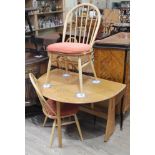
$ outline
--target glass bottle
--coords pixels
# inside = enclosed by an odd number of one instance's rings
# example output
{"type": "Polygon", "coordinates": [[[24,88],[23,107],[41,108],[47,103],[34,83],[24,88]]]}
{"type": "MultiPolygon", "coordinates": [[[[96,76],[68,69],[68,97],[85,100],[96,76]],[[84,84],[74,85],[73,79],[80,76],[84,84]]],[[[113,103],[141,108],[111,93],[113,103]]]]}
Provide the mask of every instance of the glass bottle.
{"type": "Polygon", "coordinates": [[[51,11],[56,11],[56,1],[54,0],[52,0],[51,9],[51,11]]]}

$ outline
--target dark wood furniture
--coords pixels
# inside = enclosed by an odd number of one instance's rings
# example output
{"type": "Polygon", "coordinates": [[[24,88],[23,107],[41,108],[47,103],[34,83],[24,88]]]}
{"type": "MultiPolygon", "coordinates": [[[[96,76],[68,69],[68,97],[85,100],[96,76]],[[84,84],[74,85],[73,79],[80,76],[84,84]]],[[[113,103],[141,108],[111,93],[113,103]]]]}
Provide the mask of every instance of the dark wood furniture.
{"type": "Polygon", "coordinates": [[[26,52],[25,61],[25,111],[26,117],[29,116],[35,115],[41,112],[41,108],[38,100],[37,94],[36,94],[34,89],[31,83],[28,75],[30,72],[37,76],[38,77],[45,73],[47,70],[47,66],[48,58],[49,57],[45,56],[38,58],[40,57],[36,57],[35,58],[36,54],[26,52]]]}
{"type": "Polygon", "coordinates": [[[101,40],[96,41],[95,45],[94,46],[94,62],[96,73],[99,78],[102,78],[119,82],[127,84],[126,91],[123,101],[123,112],[125,112],[129,110],[130,104],[130,51],[130,33],[122,32],[116,34],[101,40]]]}
{"type": "Polygon", "coordinates": [[[113,32],[119,33],[117,32],[130,32],[130,23],[115,23],[112,25],[113,29],[114,27],[113,32]]]}
{"type": "Polygon", "coordinates": [[[35,20],[36,12],[35,12],[37,9],[32,8],[32,1],[30,0],[26,2],[28,8],[25,8],[25,13],[26,25],[27,23],[29,27],[29,31],[26,31],[25,36],[25,108],[26,116],[36,115],[36,114],[41,112],[41,108],[39,102],[38,103],[38,98],[31,83],[30,82],[28,74],[31,72],[32,73],[37,77],[41,76],[43,74],[47,71],[47,61],[48,59],[46,50],[46,46],[53,43],[58,42],[61,37],[58,32],[52,32],[44,34],[37,36],[36,37],[35,32],[38,32],[39,28],[38,31],[36,28],[34,31],[33,26],[34,24],[31,17],[34,16],[34,21],[38,22],[35,20]]]}
{"type": "Polygon", "coordinates": [[[44,34],[37,36],[36,35],[36,39],[39,43],[40,41],[45,48],[47,47],[45,46],[49,46],[48,45],[53,43],[60,42],[62,40],[62,36],[61,33],[57,32],[53,32],[45,34],[44,34]]]}
{"type": "Polygon", "coordinates": [[[58,32],[49,32],[51,33],[46,33],[35,37],[37,44],[38,42],[38,47],[40,47],[40,50],[43,50],[45,54],[46,53],[47,55],[46,48],[49,44],[57,43],[55,42],[60,42],[62,39],[62,35],[58,32]]]}

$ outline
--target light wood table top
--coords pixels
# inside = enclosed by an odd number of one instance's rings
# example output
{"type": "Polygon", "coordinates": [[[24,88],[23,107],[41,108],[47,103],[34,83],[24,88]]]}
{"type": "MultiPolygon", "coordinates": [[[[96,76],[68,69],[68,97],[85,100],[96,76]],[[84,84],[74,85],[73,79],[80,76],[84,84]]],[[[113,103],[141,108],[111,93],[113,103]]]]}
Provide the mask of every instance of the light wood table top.
{"type": "Polygon", "coordinates": [[[57,69],[50,71],[50,82],[52,85],[52,87],[50,88],[43,88],[43,84],[45,83],[46,79],[46,74],[45,74],[38,79],[41,90],[44,96],[48,98],[59,102],[70,103],[79,104],[92,103],[106,100],[114,97],[118,94],[125,89],[126,85],[124,84],[119,83],[102,79],[98,79],[100,80],[100,83],[96,84],[93,84],[92,81],[94,78],[90,76],[83,75],[84,91],[84,92],[86,95],[86,97],[84,98],[78,98],[76,97],[76,93],[79,92],[79,87],[78,74],[76,73],[70,72],[70,76],[69,77],[65,77],[61,76],[66,72],[63,70],[57,69]]]}
{"type": "MultiPolygon", "coordinates": [[[[55,100],[56,101],[57,115],[58,128],[57,129],[58,133],[58,137],[59,147],[62,147],[62,142],[61,123],[61,119],[60,115],[61,107],[61,103],[66,103],[81,104],[92,103],[109,99],[108,113],[106,117],[107,121],[106,129],[105,132],[104,141],[108,141],[108,140],[113,133],[115,128],[115,97],[125,89],[126,85],[124,84],[119,83],[106,80],[102,79],[99,79],[101,83],[95,84],[93,84],[92,81],[94,78],[90,76],[83,75],[84,91],[84,93],[87,95],[83,98],[77,98],[75,93],[79,92],[79,82],[78,73],[76,73],[70,72],[70,76],[68,77],[63,77],[64,70],[57,69],[50,71],[50,83],[53,84],[51,88],[45,88],[44,89],[43,84],[45,84],[46,78],[46,74],[45,74],[38,79],[39,85],[41,89],[43,95],[49,99],[55,100]]],[[[97,113],[93,112],[95,114],[98,116],[97,113]]]]}

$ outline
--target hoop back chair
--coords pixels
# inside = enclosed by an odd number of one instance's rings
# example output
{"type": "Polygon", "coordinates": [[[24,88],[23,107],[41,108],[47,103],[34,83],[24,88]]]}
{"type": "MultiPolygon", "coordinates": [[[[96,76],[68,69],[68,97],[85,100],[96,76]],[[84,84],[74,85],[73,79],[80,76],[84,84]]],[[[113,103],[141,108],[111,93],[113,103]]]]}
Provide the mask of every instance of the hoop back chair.
{"type": "MultiPolygon", "coordinates": [[[[43,126],[45,126],[45,124],[48,118],[55,120],[53,122],[53,124],[51,133],[50,142],[50,146],[52,145],[54,132],[55,128],[57,125],[56,108],[56,102],[53,100],[49,100],[51,99],[45,100],[45,99],[42,94],[39,88],[38,80],[35,77],[32,73],[29,73],[29,76],[33,86],[34,87],[40,101],[42,108],[43,114],[44,112],[45,117],[44,121],[43,126]]],[[[61,125],[66,125],[74,123],[76,123],[81,140],[82,142],[83,140],[83,138],[79,122],[76,114],[78,111],[78,105],[71,104],[67,103],[64,103],[61,109],[61,119],[68,118],[66,117],[71,118],[69,117],[74,116],[75,121],[71,121],[62,123],[61,125]]]]}
{"type": "Polygon", "coordinates": [[[95,6],[89,3],[83,3],[76,6],[67,13],[66,18],[64,25],[62,41],[61,43],[57,43],[49,45],[48,44],[47,50],[49,58],[49,60],[47,72],[47,77],[45,86],[50,87],[49,82],[50,71],[52,59],[52,54],[58,54],[64,57],[66,60],[65,66],[66,72],[68,71],[67,66],[67,58],[70,57],[77,57],[78,59],[79,82],[80,88],[79,97],[84,97],[83,88],[83,86],[82,69],[89,64],[91,64],[91,66],[96,82],[97,78],[93,63],[92,48],[95,39],[97,35],[101,20],[101,17],[99,9],[95,6]],[[83,62],[82,61],[82,57],[87,57],[87,61],[83,62]]]}

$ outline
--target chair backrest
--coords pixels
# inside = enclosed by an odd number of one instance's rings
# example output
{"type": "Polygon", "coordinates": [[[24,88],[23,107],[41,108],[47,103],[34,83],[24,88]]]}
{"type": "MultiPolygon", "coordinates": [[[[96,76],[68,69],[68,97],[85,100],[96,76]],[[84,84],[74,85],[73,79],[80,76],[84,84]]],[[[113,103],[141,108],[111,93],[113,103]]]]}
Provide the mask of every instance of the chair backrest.
{"type": "Polygon", "coordinates": [[[92,46],[97,35],[101,20],[101,15],[99,10],[95,5],[88,3],[83,3],[78,5],[72,9],[67,13],[66,18],[64,24],[63,35],[62,42],[65,42],[66,36],[69,35],[68,42],[76,42],[89,44],[92,46]]]}
{"type": "Polygon", "coordinates": [[[40,90],[38,83],[38,81],[35,76],[31,73],[29,73],[29,77],[34,88],[37,94],[43,109],[48,115],[49,111],[52,111],[52,113],[56,114],[54,110],[53,112],[53,110],[49,105],[43,96],[40,90]]]}

